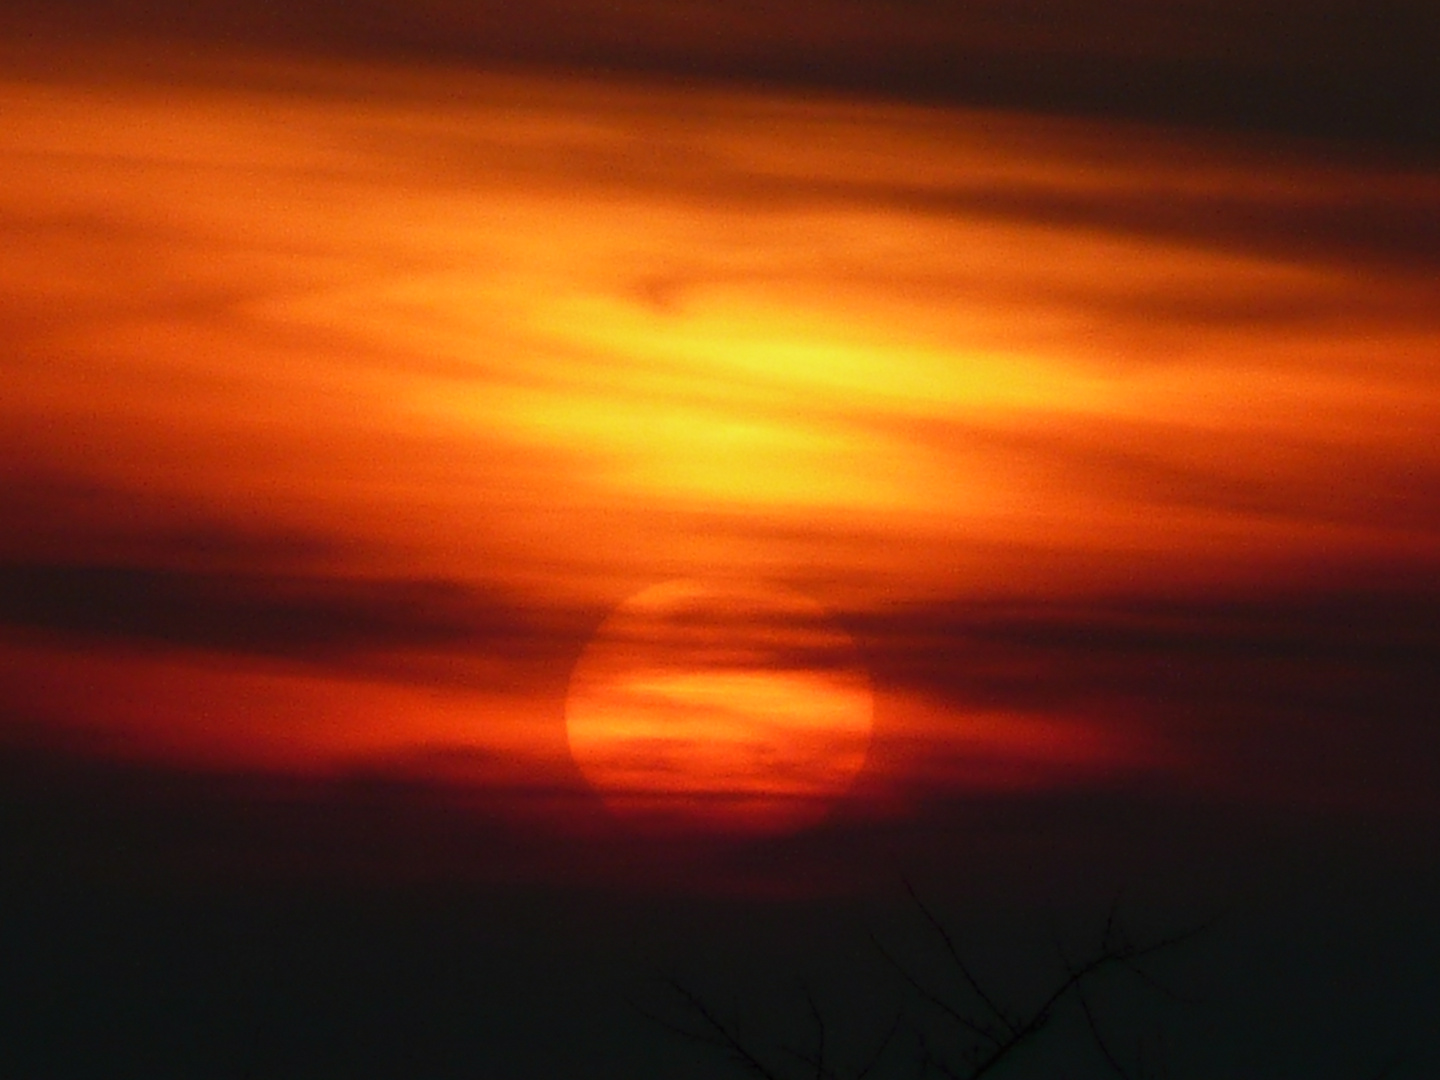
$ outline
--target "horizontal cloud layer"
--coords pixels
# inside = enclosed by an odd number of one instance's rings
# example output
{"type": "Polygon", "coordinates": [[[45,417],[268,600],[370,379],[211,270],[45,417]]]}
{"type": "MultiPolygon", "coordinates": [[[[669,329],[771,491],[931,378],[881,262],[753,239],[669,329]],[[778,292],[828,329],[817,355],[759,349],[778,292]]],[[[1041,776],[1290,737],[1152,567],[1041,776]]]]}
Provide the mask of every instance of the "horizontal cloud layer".
{"type": "Polygon", "coordinates": [[[316,0],[276,7],[217,0],[192,5],[149,0],[24,0],[6,6],[11,30],[93,40],[151,38],[359,56],[478,65],[520,62],[848,90],[924,99],[1287,130],[1405,144],[1433,154],[1438,85],[1432,61],[1440,30],[1433,6],[1421,0],[1289,2],[1258,7],[1232,0],[1160,5],[1121,0],[955,3],[948,0],[810,0],[781,4],[740,4],[722,0],[547,0],[520,8],[505,3],[371,3],[361,6],[316,0]]]}
{"type": "MultiPolygon", "coordinates": [[[[1429,807],[1434,589],[1440,498],[1436,180],[1423,169],[1151,127],[628,81],[254,61],[199,71],[35,71],[5,83],[0,222],[6,393],[1,399],[0,694],[9,740],[92,741],[96,752],[234,769],[346,772],[362,761],[497,792],[586,794],[569,756],[563,709],[573,661],[607,611],[649,586],[679,578],[788,583],[836,613],[867,659],[877,692],[875,738],[850,809],[871,828],[971,797],[1164,782],[1226,800],[1429,807]]],[[[778,633],[763,663],[803,667],[819,661],[778,633]]]]}

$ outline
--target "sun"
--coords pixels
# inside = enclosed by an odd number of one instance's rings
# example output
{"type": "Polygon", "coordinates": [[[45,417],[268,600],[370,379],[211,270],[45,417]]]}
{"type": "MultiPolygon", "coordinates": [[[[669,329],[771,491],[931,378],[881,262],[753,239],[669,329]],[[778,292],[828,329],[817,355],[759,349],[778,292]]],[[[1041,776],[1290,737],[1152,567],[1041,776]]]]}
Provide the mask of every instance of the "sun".
{"type": "Polygon", "coordinates": [[[612,812],[637,828],[732,833],[790,832],[819,821],[864,765],[873,723],[873,692],[854,642],[817,603],[793,590],[676,580],[648,588],[624,601],[599,627],[576,662],[565,706],[570,751],[581,772],[612,812]]]}

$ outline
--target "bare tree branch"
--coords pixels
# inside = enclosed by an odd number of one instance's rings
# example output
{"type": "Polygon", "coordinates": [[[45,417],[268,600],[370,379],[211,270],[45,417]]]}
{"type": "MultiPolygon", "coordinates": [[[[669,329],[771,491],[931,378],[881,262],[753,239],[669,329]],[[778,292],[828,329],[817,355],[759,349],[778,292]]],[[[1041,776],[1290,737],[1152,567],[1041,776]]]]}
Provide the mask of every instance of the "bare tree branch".
{"type": "Polygon", "coordinates": [[[1077,1000],[1089,1031],[1096,1046],[1113,1071],[1125,1080],[1132,1080],[1130,1074],[1120,1062],[1101,1032],[1095,1013],[1085,992],[1083,982],[1078,982],[1075,987],[1077,1000]]]}
{"type": "MultiPolygon", "coordinates": [[[[1007,1015],[965,964],[949,932],[907,881],[906,890],[926,921],[944,943],[945,952],[984,1011],[972,1016],[929,986],[871,935],[873,945],[910,991],[955,1023],[964,1034],[967,1063],[962,1067],[940,1052],[926,1029],[914,1028],[919,1052],[915,1063],[920,1077],[938,1074],[950,1080],[981,1080],[1047,1029],[1056,1011],[1072,994],[1096,1048],[1120,1080],[1135,1080],[1146,1075],[1143,1041],[1136,1055],[1138,1074],[1129,1071],[1105,1034],[1088,988],[1105,971],[1125,970],[1172,997],[1178,997],[1150,978],[1139,961],[1191,939],[1208,927],[1200,926],[1137,945],[1120,922],[1118,896],[1107,914],[1096,950],[1082,963],[1074,963],[1060,950],[1063,974],[1029,1010],[1007,1015]]],[[[744,1035],[738,1008],[733,1020],[725,1020],[700,996],[673,978],[667,983],[692,1020],[687,1025],[651,1015],[651,1019],[688,1040],[723,1051],[734,1062],[762,1080],[782,1080],[782,1069],[770,1063],[779,1055],[806,1067],[815,1080],[866,1080],[873,1075],[904,1022],[904,1009],[897,1011],[887,1031],[857,1072],[840,1071],[827,1019],[807,987],[801,988],[814,1030],[813,1049],[800,1049],[781,1043],[760,1044],[744,1035]]],[[[1389,1075],[1388,1067],[1377,1080],[1389,1075]]]]}
{"type": "Polygon", "coordinates": [[[939,1009],[957,1023],[975,1035],[997,1045],[1001,1042],[1000,1037],[992,1030],[962,1013],[943,998],[921,983],[908,968],[893,957],[872,934],[870,940],[881,956],[909,986],[925,1000],[939,1009]]]}
{"type": "Polygon", "coordinates": [[[709,1034],[699,1033],[656,1016],[650,1017],[672,1032],[691,1041],[725,1050],[739,1064],[764,1080],[783,1080],[780,1076],[769,1068],[743,1041],[736,1025],[727,1024],[716,1015],[701,997],[676,980],[668,980],[669,987],[700,1020],[709,1034]]]}
{"type": "Polygon", "coordinates": [[[841,1080],[839,1074],[826,1064],[826,1023],[809,989],[802,984],[801,991],[807,1003],[811,1017],[816,1026],[816,1047],[813,1052],[803,1051],[781,1043],[779,1049],[792,1058],[815,1069],[815,1080],[841,1080]]]}
{"type": "Polygon", "coordinates": [[[948,930],[923,901],[909,880],[902,877],[902,881],[909,896],[929,924],[939,935],[951,960],[969,987],[1009,1034],[1014,1035],[1016,1030],[1003,1010],[999,1008],[995,1001],[980,985],[961,956],[948,930]]]}
{"type": "Polygon", "coordinates": [[[903,1011],[897,1011],[895,1017],[885,1035],[879,1043],[869,1059],[855,1075],[855,1080],[865,1080],[878,1065],[883,1056],[892,1043],[900,1028],[903,1016],[903,1011]]]}
{"type": "Polygon", "coordinates": [[[826,1080],[827,1074],[825,1067],[825,1042],[826,1030],[824,1020],[816,1004],[813,996],[807,988],[805,995],[808,1007],[817,1029],[815,1062],[816,1072],[816,1080],[826,1080]]]}
{"type": "Polygon", "coordinates": [[[1064,998],[1082,984],[1107,968],[1118,966],[1172,947],[1195,936],[1203,928],[1187,930],[1142,946],[1135,946],[1122,934],[1118,933],[1113,918],[1107,921],[1104,937],[1109,941],[1094,958],[1079,966],[1070,968],[1067,975],[1014,1032],[1013,1037],[997,1047],[977,1065],[968,1080],[975,1080],[991,1071],[1016,1050],[1030,1041],[1047,1025],[1055,1009],[1064,998]]]}

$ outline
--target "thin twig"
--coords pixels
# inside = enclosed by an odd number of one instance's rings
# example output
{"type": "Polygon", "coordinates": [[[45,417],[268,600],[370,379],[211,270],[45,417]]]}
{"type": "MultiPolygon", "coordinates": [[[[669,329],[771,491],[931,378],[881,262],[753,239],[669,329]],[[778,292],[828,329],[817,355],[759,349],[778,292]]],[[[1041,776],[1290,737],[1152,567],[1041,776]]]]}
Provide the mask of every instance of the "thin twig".
{"type": "Polygon", "coordinates": [[[856,1073],[855,1080],[865,1080],[877,1066],[885,1052],[891,1044],[899,1030],[903,1016],[903,1011],[897,1011],[894,1019],[886,1034],[864,1066],[856,1073]]]}
{"type": "Polygon", "coordinates": [[[902,877],[902,881],[907,892],[923,916],[940,937],[951,959],[971,989],[991,1013],[1011,1035],[1015,1034],[1015,1029],[1006,1015],[980,985],[964,961],[947,929],[925,904],[909,880],[902,877]]]}
{"type": "Polygon", "coordinates": [[[808,988],[804,991],[806,999],[812,1017],[816,1025],[817,1035],[816,1056],[815,1054],[816,1080],[825,1080],[826,1076],[825,1061],[825,1052],[826,1030],[824,1020],[808,988]]]}
{"type": "Polygon", "coordinates": [[[872,934],[871,941],[878,952],[911,988],[927,1001],[938,1008],[956,1022],[977,1036],[986,1040],[995,1045],[1000,1045],[1002,1041],[993,1031],[959,1011],[946,1000],[919,982],[907,968],[892,956],[872,934]]]}
{"type": "Polygon", "coordinates": [[[1176,1003],[1191,1006],[1200,1006],[1206,1004],[1202,998],[1182,994],[1174,989],[1140,966],[1126,959],[1122,964],[1126,969],[1149,988],[1166,998],[1176,1003]]]}
{"type": "Polygon", "coordinates": [[[1125,1069],[1111,1049],[1101,1031],[1096,1017],[1084,990],[1084,983],[1077,983],[1075,987],[1076,995],[1083,1015],[1096,1047],[1114,1072],[1125,1080],[1131,1080],[1129,1072],[1125,1069]]]}
{"type": "Polygon", "coordinates": [[[734,1060],[765,1080],[782,1080],[779,1076],[768,1067],[745,1045],[732,1025],[728,1025],[713,1013],[700,997],[675,979],[668,980],[668,985],[703,1022],[710,1032],[708,1036],[669,1022],[660,1017],[651,1017],[664,1027],[676,1034],[702,1044],[726,1050],[734,1060]]]}
{"type": "Polygon", "coordinates": [[[1099,955],[1077,968],[1070,968],[1067,976],[1038,1007],[1032,1014],[1030,1019],[1016,1029],[1013,1037],[995,1048],[989,1056],[982,1060],[971,1075],[970,1080],[976,1080],[992,1070],[1018,1048],[1034,1037],[1048,1022],[1056,1006],[1072,990],[1105,968],[1122,964],[1176,945],[1194,936],[1199,930],[1187,930],[1144,946],[1135,946],[1127,942],[1122,947],[1103,950],[1099,955]]]}

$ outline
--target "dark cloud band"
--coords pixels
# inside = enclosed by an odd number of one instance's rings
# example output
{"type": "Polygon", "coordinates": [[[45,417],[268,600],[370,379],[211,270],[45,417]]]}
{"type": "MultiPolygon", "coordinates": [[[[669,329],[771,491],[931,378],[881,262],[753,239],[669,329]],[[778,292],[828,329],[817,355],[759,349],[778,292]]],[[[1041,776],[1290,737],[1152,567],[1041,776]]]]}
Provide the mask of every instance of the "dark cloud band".
{"type": "Polygon", "coordinates": [[[1385,143],[1432,155],[1440,148],[1440,84],[1432,58],[1440,44],[1440,14],[1426,0],[1333,0],[1256,5],[1232,1],[1160,5],[1123,0],[1043,0],[1033,3],[961,3],[954,0],[806,0],[782,4],[738,4],[723,0],[555,0],[518,7],[507,3],[342,3],[326,0],[284,5],[244,4],[223,0],[191,5],[162,0],[26,0],[8,5],[4,23],[33,41],[37,32],[68,40],[143,36],[355,56],[476,65],[523,63],[841,90],[899,98],[991,105],[1297,133],[1385,143]]]}

